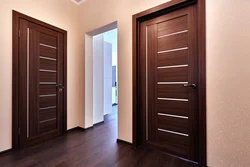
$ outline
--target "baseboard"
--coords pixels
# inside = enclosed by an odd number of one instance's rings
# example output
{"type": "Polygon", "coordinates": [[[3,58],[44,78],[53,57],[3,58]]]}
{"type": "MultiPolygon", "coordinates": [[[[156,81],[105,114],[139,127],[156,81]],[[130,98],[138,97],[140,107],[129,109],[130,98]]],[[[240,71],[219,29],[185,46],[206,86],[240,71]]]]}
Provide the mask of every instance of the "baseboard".
{"type": "Polygon", "coordinates": [[[79,126],[71,129],[66,132],[69,133],[76,131],[86,131],[93,128],[95,126],[97,126],[104,123],[104,121],[94,124],[92,127],[85,128],[79,127],[79,126]]]}
{"type": "MultiPolygon", "coordinates": [[[[73,132],[76,131],[85,131],[89,130],[93,128],[93,126],[89,127],[87,128],[83,128],[78,126],[78,127],[73,128],[67,131],[67,133],[73,132]]],[[[94,125],[94,126],[97,125],[104,123],[104,121],[99,123],[98,123],[94,125]]]]}
{"type": "Polygon", "coordinates": [[[4,151],[2,151],[0,152],[0,156],[7,153],[11,152],[13,149],[12,148],[4,151]]]}
{"type": "Polygon", "coordinates": [[[135,146],[131,143],[120,139],[117,139],[117,143],[123,143],[131,146],[135,146]]]}
{"type": "Polygon", "coordinates": [[[104,121],[97,123],[92,126],[96,126],[104,123],[104,121]]]}
{"type": "Polygon", "coordinates": [[[93,126],[96,126],[104,123],[104,121],[97,123],[92,126],[87,128],[83,128],[79,126],[78,126],[67,131],[67,132],[80,131],[78,130],[85,131],[93,128],[93,126]]]}
{"type": "Polygon", "coordinates": [[[73,128],[67,131],[68,132],[79,131],[80,130],[81,131],[85,131],[86,129],[78,126],[78,127],[73,128]]]}

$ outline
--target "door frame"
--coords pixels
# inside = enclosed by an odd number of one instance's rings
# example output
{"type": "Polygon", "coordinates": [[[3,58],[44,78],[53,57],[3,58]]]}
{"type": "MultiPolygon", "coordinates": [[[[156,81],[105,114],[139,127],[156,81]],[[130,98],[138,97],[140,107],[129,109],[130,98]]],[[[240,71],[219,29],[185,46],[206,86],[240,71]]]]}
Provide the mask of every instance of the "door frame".
{"type": "Polygon", "coordinates": [[[16,149],[20,148],[19,137],[19,125],[20,121],[19,108],[19,68],[19,31],[20,27],[19,22],[20,19],[24,19],[28,21],[39,25],[50,29],[59,32],[63,34],[64,51],[63,49],[64,63],[63,61],[64,69],[63,73],[64,79],[64,92],[63,108],[64,106],[63,113],[63,132],[64,134],[67,130],[67,31],[64,30],[56,27],[23,14],[13,10],[12,13],[12,149],[16,149]]]}
{"type": "Polygon", "coordinates": [[[139,49],[140,43],[139,39],[140,29],[140,23],[165,14],[172,11],[189,5],[196,4],[197,6],[197,10],[198,34],[198,81],[199,85],[197,89],[198,89],[198,147],[198,160],[199,166],[203,167],[207,166],[207,153],[206,130],[207,130],[206,125],[206,19],[205,4],[206,0],[173,0],[163,4],[137,14],[133,15],[133,23],[132,27],[133,33],[133,91],[133,145],[137,146],[141,145],[140,136],[141,136],[140,123],[139,112],[140,114],[139,103],[139,79],[138,81],[139,73],[139,49]]]}

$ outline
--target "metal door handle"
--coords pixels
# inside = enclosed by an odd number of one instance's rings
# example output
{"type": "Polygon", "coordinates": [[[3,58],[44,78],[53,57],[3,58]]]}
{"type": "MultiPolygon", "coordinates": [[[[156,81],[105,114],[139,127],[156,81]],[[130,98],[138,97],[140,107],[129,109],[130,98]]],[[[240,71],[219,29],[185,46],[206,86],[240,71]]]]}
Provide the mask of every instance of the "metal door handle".
{"type": "Polygon", "coordinates": [[[196,84],[184,84],[184,87],[190,87],[194,89],[196,89],[197,85],[196,87],[196,84]]]}
{"type": "Polygon", "coordinates": [[[59,92],[62,92],[64,88],[62,85],[63,84],[60,84],[56,86],[59,92]]]}
{"type": "Polygon", "coordinates": [[[56,85],[57,88],[62,88],[63,89],[65,88],[61,85],[63,84],[56,85]]]}

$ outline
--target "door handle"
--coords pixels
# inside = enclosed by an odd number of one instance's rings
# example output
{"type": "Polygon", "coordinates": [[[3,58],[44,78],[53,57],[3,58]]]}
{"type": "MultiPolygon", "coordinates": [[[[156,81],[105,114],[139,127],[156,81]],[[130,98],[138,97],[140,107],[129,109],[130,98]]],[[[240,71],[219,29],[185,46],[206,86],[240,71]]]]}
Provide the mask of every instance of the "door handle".
{"type": "Polygon", "coordinates": [[[63,84],[60,84],[56,86],[59,92],[62,92],[64,88],[65,87],[61,85],[63,84]]]}
{"type": "Polygon", "coordinates": [[[194,89],[198,88],[197,87],[196,84],[184,84],[184,87],[190,87],[194,89]]]}

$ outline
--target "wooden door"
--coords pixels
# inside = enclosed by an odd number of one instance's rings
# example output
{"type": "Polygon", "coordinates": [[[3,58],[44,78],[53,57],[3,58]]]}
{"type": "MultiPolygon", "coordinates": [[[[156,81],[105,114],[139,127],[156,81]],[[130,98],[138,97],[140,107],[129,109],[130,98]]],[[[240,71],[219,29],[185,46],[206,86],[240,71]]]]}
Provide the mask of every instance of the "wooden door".
{"type": "Polygon", "coordinates": [[[140,105],[142,121],[141,126],[143,133],[142,137],[143,143],[163,150],[171,154],[194,161],[197,161],[197,104],[197,36],[196,11],[194,6],[189,6],[150,20],[140,23],[140,43],[139,66],[140,75],[139,78],[140,105]]]}
{"type": "Polygon", "coordinates": [[[24,19],[19,19],[20,36],[19,37],[19,62],[18,60],[19,68],[19,111],[19,141],[20,147],[28,146],[62,134],[65,126],[64,109],[64,102],[65,95],[64,90],[64,86],[66,82],[66,78],[64,78],[64,72],[65,68],[64,63],[66,61],[64,57],[64,38],[63,34],[49,28],[24,19]]]}

